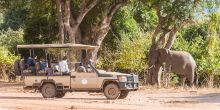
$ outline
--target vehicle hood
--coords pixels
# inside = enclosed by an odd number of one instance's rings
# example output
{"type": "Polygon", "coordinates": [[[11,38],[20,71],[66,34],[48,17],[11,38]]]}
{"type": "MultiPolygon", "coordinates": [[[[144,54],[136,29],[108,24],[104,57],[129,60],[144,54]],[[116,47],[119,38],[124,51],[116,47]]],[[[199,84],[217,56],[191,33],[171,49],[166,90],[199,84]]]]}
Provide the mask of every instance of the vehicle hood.
{"type": "Polygon", "coordinates": [[[100,74],[105,74],[118,75],[123,75],[130,76],[132,75],[124,73],[116,72],[109,72],[103,71],[99,71],[100,74]]]}

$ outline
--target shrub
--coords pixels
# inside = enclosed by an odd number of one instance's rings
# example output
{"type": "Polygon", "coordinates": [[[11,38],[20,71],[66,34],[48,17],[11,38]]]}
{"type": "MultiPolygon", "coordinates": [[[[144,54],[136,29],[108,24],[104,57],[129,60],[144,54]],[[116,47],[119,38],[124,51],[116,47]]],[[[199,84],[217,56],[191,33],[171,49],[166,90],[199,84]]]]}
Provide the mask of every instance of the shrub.
{"type": "Polygon", "coordinates": [[[4,79],[5,80],[7,79],[7,75],[9,74],[12,69],[14,61],[18,58],[17,57],[9,52],[6,48],[0,47],[0,71],[1,69],[0,74],[0,79],[4,79]]]}

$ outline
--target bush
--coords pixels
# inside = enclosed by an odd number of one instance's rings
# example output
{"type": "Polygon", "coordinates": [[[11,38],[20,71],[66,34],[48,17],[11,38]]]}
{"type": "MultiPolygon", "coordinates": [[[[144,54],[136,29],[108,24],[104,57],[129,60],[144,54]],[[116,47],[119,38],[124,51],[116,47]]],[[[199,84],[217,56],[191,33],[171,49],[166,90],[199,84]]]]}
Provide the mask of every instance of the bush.
{"type": "Polygon", "coordinates": [[[121,40],[116,41],[118,42],[117,49],[112,49],[110,45],[104,45],[104,47],[102,49],[101,54],[97,67],[99,68],[103,68],[107,70],[113,71],[117,71],[129,73],[135,73],[140,74],[144,73],[144,70],[146,66],[147,60],[148,51],[150,47],[151,43],[151,39],[148,34],[143,34],[141,31],[138,35],[130,37],[124,33],[121,34],[121,40]]]}
{"type": "Polygon", "coordinates": [[[120,44],[119,58],[117,63],[116,64],[118,68],[124,70],[128,70],[130,72],[137,72],[135,73],[143,72],[146,64],[147,62],[147,57],[146,55],[149,49],[151,42],[150,37],[147,35],[142,33],[138,33],[140,34],[136,36],[138,37],[134,37],[131,39],[124,34],[122,38],[122,40],[120,44]]]}
{"type": "Polygon", "coordinates": [[[0,74],[0,79],[4,79],[5,80],[7,79],[7,75],[9,74],[12,69],[14,61],[18,58],[17,57],[9,52],[6,48],[0,47],[0,71],[1,69],[0,74]]]}

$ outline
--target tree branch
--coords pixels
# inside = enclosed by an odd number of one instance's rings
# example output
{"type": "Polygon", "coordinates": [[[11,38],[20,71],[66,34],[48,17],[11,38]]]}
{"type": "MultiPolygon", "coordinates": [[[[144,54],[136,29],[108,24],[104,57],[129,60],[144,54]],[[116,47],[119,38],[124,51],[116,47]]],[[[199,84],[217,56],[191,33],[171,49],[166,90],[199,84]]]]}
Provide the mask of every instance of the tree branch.
{"type": "Polygon", "coordinates": [[[158,34],[159,34],[161,29],[161,25],[159,24],[158,24],[153,34],[152,39],[152,44],[155,45],[156,43],[156,38],[158,34]]]}
{"type": "Polygon", "coordinates": [[[163,18],[163,17],[160,12],[161,10],[161,6],[158,2],[157,4],[154,5],[156,6],[153,6],[156,11],[156,13],[159,19],[163,18]]]}
{"type": "Polygon", "coordinates": [[[115,0],[115,3],[112,5],[111,6],[109,12],[107,13],[107,17],[105,18],[107,18],[105,22],[107,23],[108,21],[108,24],[111,20],[116,11],[121,7],[126,5],[131,1],[129,0],[115,0]]]}
{"type": "Polygon", "coordinates": [[[71,0],[66,0],[65,3],[65,24],[68,25],[70,24],[70,15],[71,11],[70,8],[70,4],[71,0]]]}
{"type": "Polygon", "coordinates": [[[167,42],[165,46],[166,49],[170,49],[172,46],[176,38],[176,34],[178,30],[176,27],[174,27],[169,34],[169,36],[167,42]]]}
{"type": "MultiPolygon", "coordinates": [[[[101,32],[102,30],[109,30],[110,29],[109,26],[113,16],[120,7],[124,6],[130,2],[130,0],[115,0],[115,3],[112,4],[109,9],[106,13],[107,13],[106,18],[105,16],[100,24],[99,25],[97,30],[96,28],[96,32],[100,32],[99,31],[101,32]]],[[[105,31],[107,32],[109,31],[105,31]]]]}
{"type": "Polygon", "coordinates": [[[80,8],[78,16],[76,19],[76,23],[75,21],[76,24],[80,24],[87,13],[94,7],[95,7],[96,3],[97,5],[98,0],[92,0],[92,2],[91,2],[88,0],[83,0],[80,6],[80,8]]]}
{"type": "Polygon", "coordinates": [[[166,44],[165,43],[165,38],[169,32],[165,31],[164,30],[162,34],[161,34],[159,39],[156,44],[157,46],[162,45],[166,44]]]}

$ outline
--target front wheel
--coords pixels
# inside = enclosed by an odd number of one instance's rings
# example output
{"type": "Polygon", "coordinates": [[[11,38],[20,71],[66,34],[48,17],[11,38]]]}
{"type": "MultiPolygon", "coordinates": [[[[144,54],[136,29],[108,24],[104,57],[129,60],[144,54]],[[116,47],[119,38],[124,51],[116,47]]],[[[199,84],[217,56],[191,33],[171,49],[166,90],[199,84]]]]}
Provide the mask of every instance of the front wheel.
{"type": "Polygon", "coordinates": [[[57,91],[55,86],[53,86],[55,85],[51,83],[47,83],[43,85],[41,89],[41,93],[44,98],[53,98],[57,95],[57,91]]]}
{"type": "Polygon", "coordinates": [[[127,97],[129,92],[130,91],[121,91],[121,93],[119,97],[117,98],[122,99],[123,99],[127,97]]]}
{"type": "Polygon", "coordinates": [[[105,86],[104,90],[104,94],[107,99],[113,100],[118,98],[120,94],[121,91],[120,90],[118,86],[118,85],[111,83],[112,84],[107,84],[109,85],[105,86]]]}

